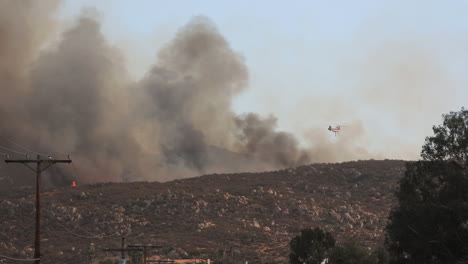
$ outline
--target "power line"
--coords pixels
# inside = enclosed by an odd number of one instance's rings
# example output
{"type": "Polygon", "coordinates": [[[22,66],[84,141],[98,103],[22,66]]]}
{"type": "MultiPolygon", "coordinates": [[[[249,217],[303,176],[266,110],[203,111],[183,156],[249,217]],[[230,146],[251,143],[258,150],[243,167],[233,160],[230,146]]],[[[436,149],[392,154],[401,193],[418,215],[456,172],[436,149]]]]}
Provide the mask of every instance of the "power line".
{"type": "Polygon", "coordinates": [[[128,233],[126,237],[129,238],[135,238],[143,236],[145,234],[143,232],[138,234],[139,235],[131,236],[127,236],[129,235],[133,232],[129,232],[131,233],[128,233]]]}
{"type": "MultiPolygon", "coordinates": [[[[67,228],[61,223],[57,222],[61,227],[63,230],[60,232],[65,232],[77,237],[85,239],[97,239],[112,238],[116,238],[123,237],[121,236],[128,237],[126,236],[132,233],[132,232],[122,235],[117,235],[94,234],[90,232],[85,230],[87,232],[91,234],[93,236],[87,236],[79,234],[76,233],[67,228]]],[[[134,238],[139,237],[143,234],[138,234],[140,235],[129,237],[130,238],[134,238]]]]}
{"type": "Polygon", "coordinates": [[[0,149],[1,148],[8,151],[18,154],[24,155],[28,154],[25,152],[21,152],[5,147],[0,145],[0,149]]]}
{"type": "MultiPolygon", "coordinates": [[[[47,152],[51,154],[49,154],[38,152],[33,150],[29,147],[25,145],[21,144],[18,143],[9,138],[5,137],[5,136],[0,134],[0,138],[2,138],[6,141],[17,146],[18,147],[28,152],[36,154],[45,156],[49,156],[53,153],[62,155],[69,156],[69,153],[66,153],[58,151],[53,151],[47,152]]],[[[21,153],[24,154],[28,154],[26,153],[21,153]]]]}
{"type": "Polygon", "coordinates": [[[27,148],[23,145],[21,145],[10,139],[5,137],[0,134],[1,139],[2,138],[8,142],[12,143],[13,144],[22,149],[32,153],[41,155],[48,156],[47,154],[42,153],[34,151],[29,148],[27,148]]]}
{"type": "MultiPolygon", "coordinates": [[[[68,228],[62,223],[57,219],[55,217],[51,211],[49,210],[44,209],[45,212],[49,214],[49,216],[56,220],[58,225],[63,229],[62,232],[66,232],[71,234],[77,237],[87,239],[93,239],[114,238],[119,238],[123,236],[127,237],[134,232],[130,231],[124,235],[120,234],[109,235],[104,233],[97,234],[89,231],[85,229],[79,225],[78,226],[80,229],[91,235],[91,236],[86,235],[82,235],[75,232],[68,228]]],[[[133,236],[130,238],[138,237],[142,235],[143,234],[139,234],[139,235],[133,236]]]]}
{"type": "Polygon", "coordinates": [[[65,155],[69,155],[71,153],[66,153],[58,151],[51,151],[51,153],[53,153],[65,155]]]}
{"type": "Polygon", "coordinates": [[[14,160],[6,158],[5,163],[20,163],[26,166],[32,170],[36,173],[36,192],[35,215],[35,248],[34,257],[36,258],[35,263],[40,264],[40,244],[41,246],[40,239],[40,213],[41,209],[40,204],[40,194],[41,172],[55,164],[62,163],[72,163],[71,159],[63,160],[57,160],[49,158],[50,159],[41,159],[40,155],[38,155],[36,160],[22,159],[14,160]],[[30,166],[29,167],[29,163],[36,163],[37,168],[35,169],[30,166]]]}
{"type": "Polygon", "coordinates": [[[86,236],[78,234],[66,228],[63,224],[59,223],[58,223],[61,227],[63,229],[62,232],[65,232],[70,234],[76,237],[82,238],[85,239],[101,239],[104,237],[100,236],[86,236]]]}
{"type": "Polygon", "coordinates": [[[40,260],[40,258],[28,259],[23,259],[10,257],[2,255],[0,255],[0,258],[9,259],[7,260],[22,261],[33,261],[40,260]]]}

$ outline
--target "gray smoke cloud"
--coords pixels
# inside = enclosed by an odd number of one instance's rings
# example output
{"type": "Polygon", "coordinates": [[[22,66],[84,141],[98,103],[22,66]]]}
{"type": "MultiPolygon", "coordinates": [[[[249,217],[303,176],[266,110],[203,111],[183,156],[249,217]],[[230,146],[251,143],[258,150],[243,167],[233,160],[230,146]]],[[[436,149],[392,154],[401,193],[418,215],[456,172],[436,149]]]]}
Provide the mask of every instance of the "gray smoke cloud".
{"type": "MultiPolygon", "coordinates": [[[[53,1],[36,4],[32,1],[2,1],[0,5],[0,31],[2,41],[0,47],[0,88],[3,95],[0,99],[0,115],[3,120],[1,145],[27,152],[31,150],[57,157],[71,154],[75,166],[56,166],[49,176],[52,184],[66,184],[72,178],[85,182],[134,180],[166,180],[197,175],[201,173],[265,170],[300,165],[311,161],[311,157],[291,134],[277,131],[275,117],[263,118],[253,113],[237,116],[232,110],[231,103],[234,97],[248,86],[248,73],[242,57],[233,51],[208,18],[198,17],[191,20],[159,54],[156,62],[141,80],[134,82],[128,78],[124,58],[118,49],[107,42],[101,31],[99,22],[84,11],[71,28],[62,33],[58,41],[44,47],[57,3],[53,1]],[[10,10],[17,10],[24,16],[18,17],[10,10]]],[[[1,174],[17,174],[21,170],[10,167],[1,174]]]]}
{"type": "Polygon", "coordinates": [[[39,50],[50,34],[53,27],[53,19],[52,15],[59,1],[49,1],[40,4],[34,1],[2,1],[0,4],[0,70],[1,94],[0,101],[1,103],[0,116],[4,122],[2,127],[10,133],[18,132],[17,127],[21,127],[21,123],[18,110],[22,108],[25,102],[24,99],[28,91],[29,77],[29,72],[31,64],[37,56],[39,50]],[[24,16],[19,17],[17,16],[25,10],[24,16]],[[11,127],[15,128],[9,131],[11,127]]]}
{"type": "Polygon", "coordinates": [[[174,171],[174,167],[194,169],[199,172],[239,171],[292,166],[309,161],[307,157],[299,147],[298,143],[291,135],[276,131],[274,119],[262,119],[254,114],[239,116],[233,113],[231,106],[232,98],[247,87],[248,73],[242,58],[232,50],[210,21],[203,17],[196,17],[186,26],[180,30],[174,40],[159,53],[158,61],[140,82],[136,86],[140,88],[138,94],[141,103],[137,107],[137,113],[142,113],[143,119],[138,121],[137,126],[146,127],[150,123],[158,136],[158,145],[152,147],[164,158],[164,162],[174,171]]]}
{"type": "MultiPolygon", "coordinates": [[[[410,131],[418,130],[417,136],[431,134],[430,127],[438,122],[441,113],[457,109],[445,109],[449,102],[455,102],[457,87],[435,54],[429,37],[425,40],[406,35],[403,42],[384,29],[387,22],[368,24],[370,36],[358,36],[351,46],[342,48],[351,52],[338,55],[335,63],[341,66],[330,87],[342,87],[340,93],[334,95],[314,89],[311,94],[304,94],[294,106],[279,110],[277,114],[283,120],[293,121],[298,124],[293,133],[279,131],[277,117],[251,113],[238,114],[233,111],[233,100],[249,87],[249,74],[243,57],[234,51],[209,19],[196,16],[177,32],[172,40],[160,50],[154,63],[140,80],[130,79],[124,54],[103,35],[95,10],[85,10],[64,32],[59,32],[60,24],[54,16],[61,1],[0,0],[0,120],[0,146],[32,154],[51,155],[58,158],[71,154],[74,166],[53,166],[47,178],[51,184],[68,184],[72,178],[82,182],[148,180],[161,181],[210,173],[271,170],[315,162],[335,162],[360,159],[395,157],[416,159],[420,148],[410,131]],[[348,126],[336,137],[331,136],[325,127],[343,123],[348,126]],[[382,134],[383,129],[391,132],[382,134]]],[[[15,183],[31,182],[30,171],[18,165],[0,165],[0,186],[7,175],[15,183]]],[[[317,68],[330,62],[304,57],[304,51],[297,51],[297,57],[317,68]]],[[[286,75],[271,76],[272,83],[297,84],[296,80],[285,80],[286,75]]],[[[321,53],[333,53],[333,46],[324,45],[328,52],[322,52],[319,47],[306,49],[316,51],[316,58],[321,53]]],[[[0,152],[19,158],[20,154],[0,148],[0,152]]],[[[269,41],[268,45],[283,48],[287,43],[269,41]]],[[[260,92],[267,98],[275,98],[266,90],[260,92]]]]}
{"type": "MultiPolygon", "coordinates": [[[[27,104],[27,100],[30,90],[30,70],[41,49],[53,32],[55,23],[53,15],[59,3],[58,1],[45,1],[40,3],[36,1],[22,1],[6,0],[0,2],[0,116],[1,124],[2,145],[7,143],[4,138],[14,136],[18,139],[24,139],[26,135],[34,133],[27,121],[29,121],[27,114],[24,110],[27,104]]],[[[22,182],[23,177],[19,173],[23,170],[7,170],[6,166],[2,165],[0,177],[8,177],[13,179],[17,182],[22,182]]],[[[5,153],[12,153],[2,148],[0,152],[5,153]]]]}
{"type": "Polygon", "coordinates": [[[297,140],[292,134],[284,132],[276,132],[276,117],[271,116],[267,118],[263,119],[258,115],[254,113],[250,113],[236,118],[236,124],[240,130],[238,136],[239,139],[242,144],[243,152],[251,153],[255,156],[277,165],[280,167],[288,167],[301,165],[310,162],[311,158],[308,150],[301,149],[297,140]]]}
{"type": "Polygon", "coordinates": [[[83,175],[89,180],[96,179],[105,181],[117,179],[115,175],[124,175],[126,169],[132,164],[130,154],[139,151],[128,131],[128,120],[129,98],[127,86],[128,81],[123,59],[117,50],[109,45],[101,34],[99,24],[93,19],[83,15],[70,30],[64,32],[57,46],[42,53],[32,69],[31,78],[31,92],[27,102],[28,120],[36,129],[36,135],[39,149],[44,150],[58,150],[64,153],[71,153],[79,164],[83,175]]]}

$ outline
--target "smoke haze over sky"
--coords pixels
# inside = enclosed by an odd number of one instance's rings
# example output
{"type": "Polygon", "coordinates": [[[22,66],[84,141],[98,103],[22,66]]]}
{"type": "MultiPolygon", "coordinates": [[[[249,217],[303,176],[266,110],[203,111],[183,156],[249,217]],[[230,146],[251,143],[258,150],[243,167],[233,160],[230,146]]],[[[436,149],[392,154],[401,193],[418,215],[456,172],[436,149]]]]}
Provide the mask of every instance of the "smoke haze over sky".
{"type": "Polygon", "coordinates": [[[38,150],[73,153],[80,172],[57,168],[59,175],[79,177],[86,181],[131,180],[165,180],[212,172],[251,171],[281,168],[314,162],[331,162],[375,158],[417,159],[425,137],[430,135],[432,125],[439,124],[443,113],[461,109],[468,97],[468,27],[467,4],[424,1],[358,1],[329,4],[304,2],[246,1],[233,2],[205,1],[45,1],[41,6],[32,1],[2,3],[0,34],[4,34],[0,48],[0,83],[4,97],[0,99],[0,116],[4,121],[2,135],[38,150]],[[348,125],[337,137],[327,131],[327,126],[336,124],[348,125]]]}
{"type": "MultiPolygon", "coordinates": [[[[467,76],[468,36],[468,3],[461,1],[344,1],[333,3],[314,1],[296,1],[292,3],[281,1],[238,1],[234,2],[204,1],[191,2],[181,1],[138,1],[131,3],[124,1],[100,1],[97,8],[102,11],[104,30],[113,42],[126,42],[127,59],[134,67],[128,70],[135,76],[140,76],[151,63],[158,49],[193,15],[204,15],[210,18],[233,48],[244,57],[250,76],[249,88],[235,98],[234,105],[235,112],[255,112],[265,115],[272,114],[276,116],[280,127],[301,136],[308,134],[307,128],[322,127],[335,123],[347,123],[357,120],[362,120],[367,139],[365,148],[391,158],[418,159],[420,149],[425,137],[432,133],[431,126],[440,122],[442,113],[458,109],[465,104],[468,97],[467,76]]],[[[69,18],[78,13],[81,6],[91,4],[95,1],[67,1],[61,10],[61,17],[69,18]]]]}

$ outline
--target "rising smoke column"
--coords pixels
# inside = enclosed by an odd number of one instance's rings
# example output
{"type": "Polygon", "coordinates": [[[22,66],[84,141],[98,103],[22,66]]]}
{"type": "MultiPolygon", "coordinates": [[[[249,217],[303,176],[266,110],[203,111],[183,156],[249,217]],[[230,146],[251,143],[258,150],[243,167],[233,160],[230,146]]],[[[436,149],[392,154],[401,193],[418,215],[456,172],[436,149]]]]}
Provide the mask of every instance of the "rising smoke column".
{"type": "MultiPolygon", "coordinates": [[[[255,159],[263,169],[266,162],[270,168],[293,166],[309,161],[307,154],[299,148],[298,143],[290,134],[275,131],[276,121],[272,118],[263,119],[254,113],[236,117],[231,108],[231,103],[235,95],[247,88],[248,74],[242,58],[231,50],[228,43],[217,31],[210,21],[203,17],[197,17],[179,31],[174,40],[160,52],[157,62],[141,82],[140,86],[147,101],[141,111],[147,119],[142,123],[153,122],[159,124],[161,152],[169,164],[179,164],[202,172],[209,171],[211,166],[219,169],[220,165],[214,163],[212,152],[217,148],[223,148],[230,151],[241,153],[255,159]]],[[[230,166],[231,159],[217,156],[217,163],[224,163],[225,171],[240,170],[230,166]]]]}
{"type": "Polygon", "coordinates": [[[22,112],[25,102],[24,98],[28,97],[29,87],[29,71],[31,64],[35,59],[41,46],[44,44],[47,38],[52,32],[54,19],[53,14],[58,5],[58,1],[44,1],[40,3],[36,1],[22,1],[6,0],[0,2],[0,90],[1,94],[0,99],[0,117],[3,122],[2,129],[3,136],[14,134],[21,131],[22,123],[22,112]]]}
{"type": "Polygon", "coordinates": [[[207,158],[210,144],[222,147],[229,147],[229,134],[233,126],[233,115],[230,108],[232,97],[246,87],[248,76],[246,68],[241,58],[230,49],[227,43],[219,34],[211,23],[204,18],[195,18],[192,22],[180,30],[175,39],[160,52],[156,63],[140,83],[141,97],[145,101],[137,111],[144,113],[143,125],[148,122],[156,124],[159,135],[159,142],[160,152],[168,163],[203,171],[209,162],[207,158]]]}
{"type": "Polygon", "coordinates": [[[248,73],[242,57],[231,49],[228,43],[206,17],[196,17],[180,30],[172,41],[160,51],[157,60],[142,80],[132,83],[127,76],[124,59],[117,48],[110,45],[101,32],[100,23],[84,11],[72,27],[62,33],[57,41],[44,46],[47,40],[45,30],[52,21],[51,16],[56,3],[38,9],[32,2],[1,2],[11,8],[20,8],[23,14],[30,12],[31,16],[20,17],[4,16],[0,24],[7,41],[0,46],[2,91],[9,96],[1,98],[0,113],[7,126],[3,127],[2,135],[23,143],[31,149],[56,156],[71,154],[77,170],[61,166],[50,170],[53,184],[64,184],[76,177],[82,182],[137,180],[165,180],[196,175],[208,172],[227,172],[261,170],[294,166],[311,161],[307,152],[299,147],[297,140],[290,134],[276,131],[276,121],[274,117],[264,118],[252,113],[236,116],[231,107],[233,98],[248,87],[248,73]]]}
{"type": "MultiPolygon", "coordinates": [[[[1,111],[4,123],[2,136],[21,142],[30,149],[56,157],[71,154],[75,164],[80,170],[76,172],[65,166],[55,167],[51,174],[60,179],[58,183],[72,176],[84,181],[99,181],[122,180],[131,164],[129,156],[141,153],[128,132],[128,94],[126,74],[123,59],[117,50],[109,45],[100,31],[99,23],[84,13],[71,28],[62,34],[58,43],[43,48],[45,40],[41,30],[49,26],[53,3],[37,5],[32,1],[12,1],[1,3],[7,5],[3,10],[11,12],[13,17],[1,21],[2,33],[7,35],[2,40],[1,54],[2,58],[2,75],[0,79],[2,90],[10,89],[9,97],[2,97],[1,111]],[[10,59],[13,63],[4,63],[5,59],[10,59]]],[[[21,152],[30,152],[21,148],[21,152]]],[[[2,144],[10,143],[3,140],[2,144]]],[[[12,148],[19,149],[14,144],[12,148]]],[[[18,169],[13,174],[22,170],[18,169]]]]}
{"type": "Polygon", "coordinates": [[[238,137],[242,145],[243,151],[253,155],[259,159],[274,165],[274,167],[281,168],[297,166],[302,165],[311,161],[310,154],[305,149],[301,149],[297,140],[293,135],[289,133],[276,131],[277,120],[275,117],[271,116],[267,118],[262,118],[258,115],[254,113],[250,113],[235,118],[239,130],[238,137]]]}
{"type": "MultiPolygon", "coordinates": [[[[60,1],[32,1],[28,0],[22,1],[8,0],[0,1],[0,121],[1,119],[0,131],[1,139],[0,144],[5,145],[4,137],[9,138],[14,138],[20,140],[28,140],[27,135],[31,134],[31,129],[25,109],[27,107],[27,99],[30,94],[30,72],[31,66],[37,57],[41,48],[46,42],[49,37],[53,34],[55,21],[53,15],[60,1]]],[[[18,168],[14,166],[3,166],[0,170],[0,176],[9,176],[17,182],[20,183],[24,182],[22,176],[27,173],[22,168],[18,168]]],[[[12,153],[3,149],[0,152],[12,153]]]]}
{"type": "Polygon", "coordinates": [[[93,19],[83,14],[72,28],[64,32],[57,46],[47,51],[43,52],[32,69],[31,80],[31,93],[28,104],[28,117],[38,132],[35,139],[39,144],[40,149],[51,150],[52,146],[64,153],[71,153],[81,171],[82,176],[89,180],[107,181],[112,180],[121,180],[125,174],[125,170],[131,163],[130,157],[135,153],[141,153],[131,138],[128,126],[128,111],[129,99],[127,85],[128,81],[123,59],[117,50],[109,45],[100,31],[100,24],[93,19]]]}

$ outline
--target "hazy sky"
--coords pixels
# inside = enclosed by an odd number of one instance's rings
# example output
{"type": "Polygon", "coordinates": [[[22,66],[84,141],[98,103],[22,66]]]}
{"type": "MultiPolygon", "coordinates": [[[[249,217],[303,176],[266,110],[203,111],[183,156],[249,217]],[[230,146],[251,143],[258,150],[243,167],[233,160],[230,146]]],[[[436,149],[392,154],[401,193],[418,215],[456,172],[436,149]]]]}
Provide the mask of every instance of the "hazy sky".
{"type": "MultiPolygon", "coordinates": [[[[234,50],[244,57],[250,76],[249,89],[236,98],[234,109],[238,113],[255,112],[265,115],[273,114],[277,117],[280,128],[291,132],[300,137],[304,144],[314,144],[310,137],[325,132],[329,124],[345,123],[349,125],[342,133],[359,133],[350,139],[377,157],[417,159],[425,137],[432,134],[431,127],[441,122],[441,114],[467,106],[468,89],[468,1],[242,1],[184,1],[68,0],[62,5],[59,16],[66,28],[85,7],[95,7],[99,14],[104,33],[112,43],[122,50],[128,62],[128,69],[135,79],[139,79],[155,61],[158,50],[173,38],[175,33],[194,16],[202,15],[211,19],[234,50]]],[[[346,143],[330,134],[326,138],[334,148],[346,143]]]]}

